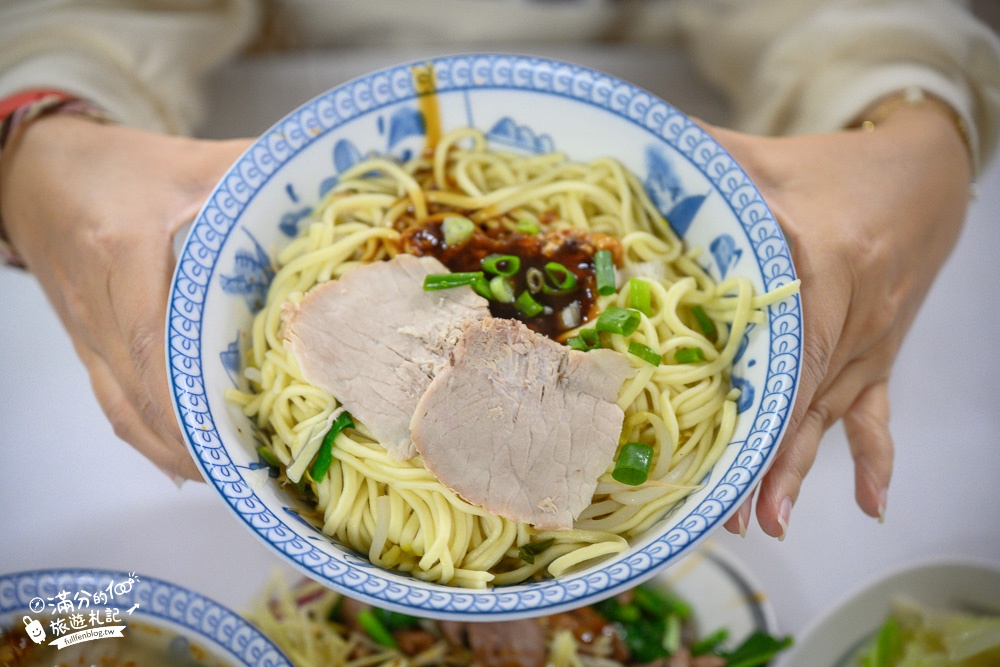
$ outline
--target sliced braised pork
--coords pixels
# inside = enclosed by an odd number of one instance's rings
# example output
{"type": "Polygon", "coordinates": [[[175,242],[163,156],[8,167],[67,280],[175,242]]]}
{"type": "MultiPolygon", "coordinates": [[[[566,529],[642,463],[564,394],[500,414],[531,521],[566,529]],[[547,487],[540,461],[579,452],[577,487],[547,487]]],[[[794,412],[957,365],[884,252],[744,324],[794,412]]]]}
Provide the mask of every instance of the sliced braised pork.
{"type": "Polygon", "coordinates": [[[468,287],[432,291],[422,289],[425,275],[448,272],[436,258],[399,255],[391,260],[362,266],[333,281],[315,287],[297,304],[289,307],[285,315],[285,337],[306,381],[333,394],[357,421],[361,422],[395,459],[406,460],[414,454],[409,425],[416,406],[437,370],[445,364],[465,321],[481,319],[489,315],[488,302],[468,287]]]}
{"type": "Polygon", "coordinates": [[[576,516],[590,503],[598,478],[612,462],[625,415],[615,402],[623,382],[635,373],[625,356],[612,350],[574,351],[534,332],[517,320],[490,318],[467,322],[447,365],[440,370],[417,405],[410,424],[413,441],[426,466],[443,483],[468,501],[494,514],[535,525],[538,529],[570,529],[576,516]]]}

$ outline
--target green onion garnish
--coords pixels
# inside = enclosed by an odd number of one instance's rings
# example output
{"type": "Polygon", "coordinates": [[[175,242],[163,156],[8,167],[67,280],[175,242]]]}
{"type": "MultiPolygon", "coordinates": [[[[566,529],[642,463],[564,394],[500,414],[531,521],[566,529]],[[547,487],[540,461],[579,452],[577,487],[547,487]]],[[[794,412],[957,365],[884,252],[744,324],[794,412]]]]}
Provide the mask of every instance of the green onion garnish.
{"type": "Polygon", "coordinates": [[[665,629],[661,643],[662,647],[668,655],[672,655],[678,651],[681,647],[681,619],[675,614],[670,614],[666,616],[665,629]]]}
{"type": "Polygon", "coordinates": [[[534,299],[528,291],[523,291],[516,299],[515,304],[516,308],[524,315],[529,318],[537,316],[543,311],[543,306],[534,299]]]}
{"type": "Polygon", "coordinates": [[[651,315],[651,299],[649,283],[642,279],[633,277],[629,279],[629,297],[631,307],[639,311],[648,317],[651,315]]]}
{"type": "Polygon", "coordinates": [[[265,462],[269,467],[278,468],[280,467],[280,461],[271,450],[264,446],[262,446],[257,449],[258,457],[265,462]]]}
{"type": "Polygon", "coordinates": [[[528,291],[533,294],[537,293],[543,290],[545,281],[543,272],[536,267],[529,267],[525,274],[525,279],[528,287],[528,291]]]}
{"type": "Polygon", "coordinates": [[[640,358],[654,366],[658,366],[662,360],[662,355],[656,352],[651,348],[641,343],[634,341],[630,341],[628,347],[629,353],[640,358]]]}
{"type": "Polygon", "coordinates": [[[460,216],[448,216],[442,221],[441,226],[445,245],[449,246],[462,244],[469,240],[475,231],[475,225],[470,219],[460,216]]]}
{"type": "Polygon", "coordinates": [[[333,457],[332,450],[335,438],[346,428],[354,428],[355,424],[349,412],[343,410],[334,420],[322,443],[308,474],[313,481],[319,481],[326,475],[332,463],[333,457]]]}
{"type": "Polygon", "coordinates": [[[382,622],[375,613],[373,609],[365,609],[356,616],[357,622],[373,641],[380,645],[390,648],[396,648],[397,644],[391,632],[382,622]]]}
{"type": "Polygon", "coordinates": [[[694,363],[698,362],[705,361],[705,355],[701,348],[694,347],[696,348],[678,348],[674,354],[674,360],[680,364],[694,363]]]}
{"type": "Polygon", "coordinates": [[[658,617],[664,617],[668,615],[675,615],[682,619],[689,618],[693,612],[691,605],[681,598],[665,590],[649,585],[641,585],[633,589],[633,598],[635,603],[649,614],[658,617]]]}
{"type": "MultiPolygon", "coordinates": [[[[563,292],[571,290],[575,288],[577,284],[577,279],[576,275],[563,265],[557,262],[547,262],[544,267],[545,273],[553,290],[563,292]]],[[[549,291],[549,286],[546,284],[546,291],[549,291]]]]}
{"type": "Polygon", "coordinates": [[[702,307],[697,305],[691,307],[691,310],[700,328],[706,337],[713,339],[717,333],[716,328],[713,322],[708,316],[702,307]]]}
{"type": "Polygon", "coordinates": [[[653,455],[653,449],[650,445],[636,442],[631,442],[624,444],[617,460],[612,476],[615,480],[626,485],[637,486],[643,484],[647,479],[653,455]]]}
{"type": "Polygon", "coordinates": [[[596,329],[590,328],[580,329],[577,335],[567,340],[567,344],[570,348],[586,352],[601,347],[601,343],[599,335],[596,329]]]}
{"type": "Polygon", "coordinates": [[[480,271],[474,272],[464,272],[433,274],[426,275],[424,280],[423,287],[424,291],[429,291],[454,288],[467,285],[474,286],[478,280],[484,278],[484,274],[480,271]]]}
{"type": "Polygon", "coordinates": [[[538,223],[536,221],[529,218],[519,220],[516,224],[516,228],[518,232],[528,235],[535,235],[540,231],[538,223]]]}
{"type": "Polygon", "coordinates": [[[625,335],[630,335],[637,329],[641,321],[641,315],[639,311],[632,309],[628,309],[615,306],[610,306],[600,314],[596,322],[595,326],[598,331],[603,331],[625,335]]]}
{"type": "Polygon", "coordinates": [[[498,275],[489,280],[489,286],[490,292],[494,301],[507,304],[515,302],[515,294],[513,285],[509,277],[502,275],[498,275]]]}
{"type": "Polygon", "coordinates": [[[598,294],[605,296],[612,294],[616,291],[616,284],[615,269],[611,251],[606,249],[595,251],[594,258],[595,275],[598,294]]]}
{"type": "Polygon", "coordinates": [[[554,537],[541,542],[535,543],[530,542],[518,548],[518,556],[523,560],[529,564],[534,564],[534,557],[549,548],[554,542],[554,537]]]}
{"type": "Polygon", "coordinates": [[[520,270],[520,258],[514,255],[508,255],[492,254],[483,258],[481,265],[484,271],[494,274],[505,276],[513,276],[520,270]]]}

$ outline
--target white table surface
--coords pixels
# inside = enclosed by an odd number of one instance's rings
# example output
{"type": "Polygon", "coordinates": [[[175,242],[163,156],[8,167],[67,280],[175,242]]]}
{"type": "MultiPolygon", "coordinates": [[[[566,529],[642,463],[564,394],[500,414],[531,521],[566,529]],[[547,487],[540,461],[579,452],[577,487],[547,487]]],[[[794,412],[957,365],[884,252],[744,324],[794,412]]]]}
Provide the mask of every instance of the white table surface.
{"type": "MultiPolygon", "coordinates": [[[[980,197],[972,204],[964,234],[928,298],[899,357],[891,386],[897,458],[884,525],[863,515],[854,503],[852,462],[840,425],[829,431],[792,515],[787,539],[780,543],[753,526],[744,540],[724,532],[711,538],[744,563],[766,592],[783,632],[797,633],[870,576],[910,562],[933,557],[974,557],[1000,565],[1000,404],[1000,284],[995,269],[1000,250],[1000,162],[980,178],[980,197]]],[[[140,572],[191,587],[235,609],[244,609],[267,577],[280,567],[276,557],[231,515],[224,503],[205,484],[189,483],[179,489],[113,433],[92,394],[86,372],[32,276],[12,269],[0,269],[0,505],[0,573],[61,566],[100,567],[140,572]]],[[[207,136],[255,135],[301,102],[343,80],[381,66],[434,53],[412,51],[345,55],[318,52],[298,57],[276,57],[232,65],[211,81],[212,120],[202,132],[207,136]]],[[[655,92],[683,110],[716,122],[725,119],[725,106],[675,57],[610,49],[549,52],[617,74],[655,92]]]]}

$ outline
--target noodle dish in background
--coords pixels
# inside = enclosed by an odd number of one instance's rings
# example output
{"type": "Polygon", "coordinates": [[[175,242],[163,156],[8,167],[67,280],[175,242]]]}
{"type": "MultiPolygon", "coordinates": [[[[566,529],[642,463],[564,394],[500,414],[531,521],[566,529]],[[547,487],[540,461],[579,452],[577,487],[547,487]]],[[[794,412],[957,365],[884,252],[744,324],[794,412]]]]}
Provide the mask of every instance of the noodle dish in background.
{"type": "Polygon", "coordinates": [[[669,104],[620,79],[569,63],[510,55],[450,56],[400,65],[340,85],[299,108],[262,135],[223,178],[191,227],[172,283],[166,335],[173,401],[185,438],[207,481],[246,526],[300,572],[345,595],[382,608],[437,619],[509,620],[578,608],[632,588],[691,552],[738,508],[773,461],[796,395],[802,337],[798,284],[784,237],[759,193],[733,159],[694,122],[669,104]]]}

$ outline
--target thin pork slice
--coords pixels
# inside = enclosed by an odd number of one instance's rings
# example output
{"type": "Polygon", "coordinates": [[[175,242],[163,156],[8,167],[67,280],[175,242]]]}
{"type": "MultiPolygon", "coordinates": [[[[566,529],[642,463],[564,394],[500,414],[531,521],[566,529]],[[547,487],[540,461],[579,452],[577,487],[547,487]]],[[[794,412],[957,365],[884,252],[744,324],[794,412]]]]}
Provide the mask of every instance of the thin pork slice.
{"type": "Polygon", "coordinates": [[[436,258],[400,254],[391,260],[360,266],[336,280],[314,287],[298,304],[290,305],[285,312],[285,340],[295,357],[306,381],[329,392],[398,460],[407,460],[415,454],[408,427],[415,408],[438,369],[448,362],[448,354],[460,334],[463,321],[489,316],[488,302],[468,287],[431,291],[422,289],[425,275],[449,272],[436,258]]]}
{"type": "Polygon", "coordinates": [[[543,529],[566,530],[591,501],[598,479],[613,460],[625,415],[615,402],[623,382],[636,373],[625,356],[613,350],[575,351],[534,332],[516,320],[488,318],[467,323],[447,365],[436,376],[418,404],[410,425],[413,441],[426,466],[444,484],[468,501],[494,514],[543,529]]]}

